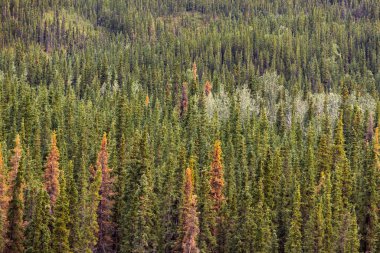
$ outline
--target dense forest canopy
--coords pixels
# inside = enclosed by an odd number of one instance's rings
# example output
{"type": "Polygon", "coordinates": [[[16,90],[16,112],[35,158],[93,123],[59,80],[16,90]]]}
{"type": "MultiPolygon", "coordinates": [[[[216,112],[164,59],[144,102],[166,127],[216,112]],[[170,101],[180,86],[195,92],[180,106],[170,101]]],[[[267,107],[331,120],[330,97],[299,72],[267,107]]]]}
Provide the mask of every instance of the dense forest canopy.
{"type": "Polygon", "coordinates": [[[380,5],[378,0],[238,0],[234,1],[220,0],[0,0],[0,253],[171,252],[201,253],[232,252],[380,252],[380,100],[380,5]]]}

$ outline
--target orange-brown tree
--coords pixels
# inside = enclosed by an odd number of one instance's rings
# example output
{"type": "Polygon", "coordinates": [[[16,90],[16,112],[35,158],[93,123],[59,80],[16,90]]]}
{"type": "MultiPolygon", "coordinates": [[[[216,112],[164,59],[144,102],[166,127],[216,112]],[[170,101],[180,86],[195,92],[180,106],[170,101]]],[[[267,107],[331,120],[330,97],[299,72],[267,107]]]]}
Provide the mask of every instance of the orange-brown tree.
{"type": "Polygon", "coordinates": [[[25,187],[24,179],[21,156],[22,152],[20,138],[17,134],[15,141],[15,147],[13,151],[13,155],[11,159],[12,169],[11,173],[12,177],[12,182],[10,194],[11,198],[8,209],[7,216],[8,221],[7,238],[6,244],[4,252],[9,253],[13,253],[24,252],[24,231],[25,227],[23,217],[24,219],[24,185],[25,187]]]}
{"type": "Polygon", "coordinates": [[[12,192],[13,185],[17,175],[21,158],[22,153],[21,142],[19,134],[17,134],[15,140],[15,146],[13,150],[13,154],[11,158],[11,170],[9,174],[9,181],[10,183],[9,192],[12,192]]]}
{"type": "Polygon", "coordinates": [[[5,233],[7,225],[7,221],[6,217],[9,203],[9,199],[8,188],[9,188],[8,181],[7,172],[5,168],[2,152],[1,145],[0,146],[0,252],[2,252],[5,245],[5,233]]]}
{"type": "Polygon", "coordinates": [[[114,244],[113,237],[115,234],[115,225],[112,218],[112,212],[114,204],[113,198],[114,194],[113,184],[114,180],[111,176],[111,170],[108,165],[107,138],[106,133],[104,133],[101,143],[101,148],[98,154],[97,161],[97,170],[101,171],[102,177],[99,195],[101,199],[99,204],[97,213],[98,217],[99,232],[98,235],[98,242],[96,252],[112,252],[114,249],[114,244]]]}
{"type": "Polygon", "coordinates": [[[211,94],[212,86],[210,82],[211,81],[207,81],[205,84],[205,89],[204,87],[205,95],[208,96],[211,94]]]}
{"type": "Polygon", "coordinates": [[[199,251],[197,244],[197,239],[199,232],[199,223],[197,210],[197,206],[196,195],[194,194],[193,171],[189,168],[187,168],[186,171],[184,191],[184,204],[182,214],[182,226],[183,230],[182,247],[182,253],[198,253],[199,251]]]}
{"type": "Polygon", "coordinates": [[[214,145],[213,154],[213,160],[211,165],[210,178],[210,196],[213,203],[213,211],[215,212],[216,222],[217,223],[212,232],[215,236],[217,233],[217,228],[220,223],[220,211],[222,206],[225,199],[223,192],[224,183],[222,156],[221,141],[217,140],[214,145]]]}
{"type": "Polygon", "coordinates": [[[51,136],[51,141],[50,152],[49,152],[45,166],[44,182],[46,190],[49,195],[52,207],[56,202],[60,192],[59,177],[59,155],[60,157],[59,151],[57,145],[56,133],[54,131],[51,136]]]}

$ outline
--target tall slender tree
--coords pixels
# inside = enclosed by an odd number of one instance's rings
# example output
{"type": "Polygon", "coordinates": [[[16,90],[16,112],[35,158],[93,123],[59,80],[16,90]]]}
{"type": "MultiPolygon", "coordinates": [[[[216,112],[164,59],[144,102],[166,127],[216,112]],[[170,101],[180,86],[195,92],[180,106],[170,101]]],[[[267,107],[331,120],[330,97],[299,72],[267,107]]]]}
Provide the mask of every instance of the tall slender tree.
{"type": "Polygon", "coordinates": [[[225,199],[223,191],[224,187],[224,170],[222,162],[222,154],[221,141],[217,140],[214,145],[213,154],[213,158],[210,171],[210,195],[212,203],[212,211],[214,212],[215,220],[215,225],[212,229],[212,233],[216,238],[218,243],[218,232],[222,224],[222,217],[221,210],[224,204],[225,199]]]}
{"type": "Polygon", "coordinates": [[[4,162],[2,152],[2,148],[0,144],[0,232],[0,252],[2,252],[4,248],[6,240],[6,232],[5,234],[7,227],[7,214],[9,202],[10,198],[9,197],[8,187],[9,189],[8,175],[4,162]]]}
{"type": "Polygon", "coordinates": [[[62,171],[60,174],[60,192],[54,207],[54,219],[52,233],[52,252],[57,253],[67,253],[71,252],[69,242],[69,238],[70,232],[68,226],[70,220],[69,213],[70,215],[69,208],[69,203],[66,190],[66,180],[65,176],[62,171]]]}
{"type": "MultiPolygon", "coordinates": [[[[12,164],[18,167],[13,167],[13,171],[17,171],[13,185],[12,190],[12,199],[11,199],[8,211],[8,216],[9,228],[7,232],[7,242],[5,250],[6,253],[19,253],[24,251],[24,229],[25,231],[23,216],[24,218],[24,184],[25,186],[22,164],[22,159],[12,164]]],[[[19,148],[19,138],[16,137],[16,145],[15,152],[13,158],[17,157],[21,158],[21,149],[17,149],[19,148]]],[[[11,159],[14,161],[17,159],[11,159]]]]}
{"type": "Polygon", "coordinates": [[[27,243],[28,247],[26,249],[27,253],[51,253],[51,233],[49,227],[51,221],[50,208],[50,201],[49,196],[44,188],[41,188],[37,194],[35,212],[32,220],[28,226],[26,233],[27,235],[27,243]]]}
{"type": "Polygon", "coordinates": [[[110,252],[114,251],[114,245],[113,238],[115,235],[115,226],[113,222],[112,214],[114,202],[113,198],[114,194],[114,182],[111,176],[111,170],[108,165],[107,138],[106,133],[104,133],[101,143],[101,148],[98,154],[97,163],[97,170],[101,171],[102,175],[102,180],[99,194],[101,198],[99,205],[97,214],[99,227],[98,242],[96,252],[102,253],[106,252],[110,252]]]}
{"type": "Polygon", "coordinates": [[[184,195],[182,215],[182,227],[183,231],[182,244],[182,253],[198,253],[199,251],[197,244],[197,238],[199,233],[199,229],[197,207],[196,195],[194,193],[193,173],[191,169],[187,167],[186,171],[184,189],[184,195]]]}
{"type": "Polygon", "coordinates": [[[296,183],[295,192],[294,190],[293,198],[292,217],[290,223],[289,232],[286,243],[286,252],[302,252],[302,237],[301,230],[302,218],[300,210],[301,200],[300,187],[298,183],[296,183]]]}
{"type": "Polygon", "coordinates": [[[56,134],[54,131],[51,135],[51,140],[50,149],[45,166],[44,182],[47,193],[48,192],[50,199],[52,207],[53,208],[56,202],[60,192],[59,177],[60,172],[59,167],[59,155],[60,157],[59,151],[57,145],[57,139],[56,134]]]}

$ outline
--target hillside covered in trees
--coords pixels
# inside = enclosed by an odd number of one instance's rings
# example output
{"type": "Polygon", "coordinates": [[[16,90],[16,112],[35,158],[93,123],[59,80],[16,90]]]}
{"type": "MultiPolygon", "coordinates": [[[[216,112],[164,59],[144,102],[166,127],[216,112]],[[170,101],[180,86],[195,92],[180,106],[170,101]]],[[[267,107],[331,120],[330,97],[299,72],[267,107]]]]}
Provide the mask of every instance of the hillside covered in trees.
{"type": "Polygon", "coordinates": [[[380,252],[380,4],[378,0],[140,0],[0,0],[0,253],[125,253],[163,252],[204,253],[277,252],[281,253],[380,252]]]}

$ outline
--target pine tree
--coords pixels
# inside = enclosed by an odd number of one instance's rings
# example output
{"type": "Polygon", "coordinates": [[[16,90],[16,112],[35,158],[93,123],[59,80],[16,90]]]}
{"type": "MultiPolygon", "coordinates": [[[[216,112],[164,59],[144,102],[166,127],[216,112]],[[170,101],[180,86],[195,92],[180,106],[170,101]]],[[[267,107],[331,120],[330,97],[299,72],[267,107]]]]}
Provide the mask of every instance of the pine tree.
{"type": "Polygon", "coordinates": [[[108,166],[107,139],[106,134],[104,133],[101,144],[101,149],[98,154],[97,165],[97,170],[101,171],[102,175],[102,182],[100,187],[100,191],[101,201],[100,201],[97,214],[98,214],[99,233],[98,238],[98,243],[96,252],[112,252],[114,249],[113,237],[115,232],[115,226],[113,222],[112,212],[114,203],[113,198],[114,194],[113,183],[113,179],[111,176],[111,170],[108,166]]]}
{"type": "Polygon", "coordinates": [[[198,220],[197,205],[196,196],[194,192],[193,174],[191,169],[187,167],[186,172],[184,190],[184,207],[183,205],[181,224],[183,230],[182,245],[182,253],[198,253],[199,251],[197,244],[197,238],[199,233],[198,220]]]}
{"type": "Polygon", "coordinates": [[[119,152],[118,159],[118,164],[116,174],[115,190],[115,194],[114,199],[115,199],[114,212],[114,219],[115,223],[117,232],[115,240],[116,245],[118,251],[119,250],[122,234],[122,230],[120,226],[122,223],[123,218],[123,214],[126,208],[125,203],[123,199],[123,195],[125,191],[126,170],[127,162],[127,142],[123,133],[121,136],[120,147],[118,148],[119,152]]]}
{"type": "Polygon", "coordinates": [[[138,132],[133,146],[131,156],[128,165],[125,185],[124,200],[126,209],[124,212],[122,226],[122,238],[121,251],[126,252],[133,252],[142,247],[147,251],[156,249],[156,241],[157,239],[152,228],[154,226],[152,214],[155,203],[154,200],[151,161],[148,151],[148,137],[145,131],[142,136],[138,132]],[[142,226],[142,224],[151,224],[148,226],[142,226]]]}
{"type": "Polygon", "coordinates": [[[10,183],[9,192],[12,192],[13,190],[13,186],[15,182],[16,177],[19,169],[20,169],[20,163],[22,154],[22,150],[20,137],[19,134],[17,134],[15,140],[15,145],[13,150],[13,154],[11,160],[11,170],[9,174],[9,181],[10,183]]]}
{"type": "Polygon", "coordinates": [[[254,248],[255,252],[277,252],[276,242],[277,238],[272,235],[274,235],[272,226],[271,221],[271,216],[270,211],[265,202],[264,191],[263,193],[264,188],[263,181],[261,178],[258,183],[258,201],[254,208],[255,225],[255,229],[254,248]]]}
{"type": "Polygon", "coordinates": [[[304,242],[303,244],[304,252],[309,253],[319,252],[323,252],[324,232],[324,223],[323,210],[321,198],[319,198],[316,202],[314,206],[310,211],[309,217],[305,226],[304,237],[304,242]]]}
{"type": "Polygon", "coordinates": [[[67,197],[66,186],[66,180],[65,176],[62,171],[60,174],[60,192],[56,200],[56,204],[53,209],[54,211],[54,218],[52,234],[52,252],[59,253],[68,253],[72,251],[70,251],[69,238],[70,232],[68,226],[70,220],[69,213],[70,215],[69,206],[69,202],[67,197]]]}
{"type": "Polygon", "coordinates": [[[380,204],[378,184],[379,184],[378,177],[379,179],[380,159],[380,148],[379,131],[379,127],[376,127],[375,132],[373,139],[372,145],[367,152],[368,162],[364,167],[363,174],[363,185],[361,191],[361,198],[363,202],[361,207],[363,215],[362,228],[362,246],[361,248],[363,252],[376,252],[379,239],[380,228],[378,223],[379,221],[378,212],[378,208],[380,204]]]}
{"type": "Polygon", "coordinates": [[[349,203],[351,202],[352,196],[352,174],[346,154],[345,149],[345,144],[343,128],[343,116],[342,111],[337,124],[335,136],[335,143],[333,151],[334,158],[333,165],[333,170],[337,184],[340,184],[339,180],[341,180],[342,188],[341,187],[343,200],[344,207],[348,207],[349,203]]]}
{"type": "Polygon", "coordinates": [[[219,212],[223,204],[224,198],[223,190],[224,184],[223,168],[222,159],[222,154],[221,143],[218,139],[214,144],[213,157],[213,161],[212,161],[210,174],[211,174],[210,182],[211,188],[211,197],[213,201],[213,209],[217,212],[219,212]]]}
{"type": "Polygon", "coordinates": [[[87,195],[82,196],[85,200],[85,207],[84,214],[86,218],[84,221],[84,240],[85,244],[83,245],[86,252],[91,252],[95,249],[98,242],[98,235],[99,229],[97,212],[100,203],[101,197],[99,193],[101,185],[102,177],[102,172],[99,170],[93,170],[92,171],[90,167],[91,177],[91,181],[89,185],[87,195]]]}
{"type": "Polygon", "coordinates": [[[67,195],[69,206],[69,213],[70,218],[67,226],[70,232],[69,239],[70,248],[73,252],[77,252],[78,248],[76,247],[76,243],[81,234],[80,221],[80,216],[79,195],[76,183],[74,179],[74,166],[73,161],[70,160],[65,170],[67,195]]]}
{"type": "Polygon", "coordinates": [[[356,224],[354,227],[353,223],[358,221],[352,221],[354,215],[352,205],[352,175],[351,171],[344,147],[343,122],[343,116],[341,111],[337,124],[335,134],[335,143],[333,151],[334,156],[333,163],[333,190],[332,194],[333,212],[334,244],[337,251],[344,251],[349,247],[354,252],[359,249],[355,249],[358,238],[356,224]]]}
{"type": "Polygon", "coordinates": [[[318,144],[317,158],[317,175],[320,175],[322,171],[326,174],[331,170],[332,157],[331,150],[331,145],[330,140],[331,138],[329,117],[327,103],[327,96],[325,97],[324,108],[324,115],[322,125],[322,132],[320,136],[318,144]]]}
{"type": "Polygon", "coordinates": [[[97,211],[99,205],[100,199],[99,193],[101,181],[101,171],[99,170],[87,169],[83,157],[82,160],[82,165],[79,173],[78,174],[78,207],[79,211],[75,218],[78,219],[80,230],[80,232],[73,245],[74,252],[83,253],[90,253],[94,250],[97,243],[98,236],[98,232],[97,211]]]}
{"type": "Polygon", "coordinates": [[[215,226],[212,230],[213,235],[218,239],[218,230],[222,222],[221,211],[224,204],[225,197],[223,192],[224,188],[224,171],[222,161],[222,153],[221,144],[220,140],[216,140],[214,145],[213,156],[213,160],[211,165],[210,178],[210,183],[211,189],[210,191],[212,203],[212,208],[215,213],[216,222],[215,226]]]}
{"type": "Polygon", "coordinates": [[[53,208],[56,202],[60,192],[59,179],[60,174],[59,165],[59,151],[57,147],[57,143],[56,134],[54,131],[51,136],[51,142],[50,151],[46,161],[45,168],[44,181],[46,190],[49,194],[52,208],[53,208]]]}
{"type": "Polygon", "coordinates": [[[8,178],[8,174],[6,170],[3,158],[1,144],[0,147],[0,232],[0,252],[2,252],[4,248],[6,240],[7,218],[7,214],[9,202],[10,199],[8,190],[9,186],[8,178]]]}
{"type": "Polygon", "coordinates": [[[139,186],[136,192],[136,195],[138,199],[137,208],[135,215],[132,220],[132,227],[134,231],[134,238],[132,244],[133,245],[132,252],[138,253],[139,252],[148,252],[155,251],[156,246],[152,240],[153,228],[154,227],[153,220],[152,199],[152,188],[151,183],[147,176],[143,174],[140,180],[139,186]]]}
{"type": "MultiPolygon", "coordinates": [[[[24,214],[24,186],[25,184],[24,179],[24,175],[22,165],[24,161],[20,160],[15,163],[16,159],[12,159],[12,166],[18,166],[16,167],[12,167],[13,171],[17,171],[13,185],[12,190],[12,198],[9,205],[8,214],[7,218],[9,223],[9,228],[7,232],[7,242],[5,250],[6,253],[19,253],[24,251],[24,222],[23,218],[24,214]]],[[[21,148],[19,153],[15,152],[13,158],[17,157],[21,158],[21,148]]],[[[16,136],[16,147],[19,147],[19,140],[16,136]]]]}
{"type": "Polygon", "coordinates": [[[302,218],[300,210],[301,200],[300,187],[298,183],[296,182],[295,190],[293,196],[292,213],[292,217],[290,222],[289,233],[287,237],[286,246],[285,252],[302,252],[302,237],[301,230],[302,218]]]}
{"type": "Polygon", "coordinates": [[[27,253],[48,253],[52,252],[51,249],[51,233],[49,227],[51,221],[50,208],[50,201],[49,196],[46,191],[42,187],[39,191],[37,195],[35,212],[33,218],[31,222],[28,226],[26,233],[27,233],[27,244],[28,246],[26,250],[27,253]]]}
{"type": "Polygon", "coordinates": [[[324,225],[324,240],[323,246],[324,252],[333,252],[334,248],[337,245],[334,245],[334,234],[333,223],[332,198],[332,193],[331,176],[329,172],[327,174],[321,173],[320,181],[321,181],[319,185],[323,184],[324,185],[324,189],[322,197],[323,199],[323,203],[324,211],[323,209],[324,225]]]}
{"type": "Polygon", "coordinates": [[[183,83],[182,88],[181,98],[180,105],[180,115],[182,118],[186,114],[188,107],[189,100],[188,98],[187,83],[183,83]]]}

